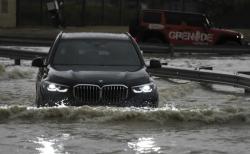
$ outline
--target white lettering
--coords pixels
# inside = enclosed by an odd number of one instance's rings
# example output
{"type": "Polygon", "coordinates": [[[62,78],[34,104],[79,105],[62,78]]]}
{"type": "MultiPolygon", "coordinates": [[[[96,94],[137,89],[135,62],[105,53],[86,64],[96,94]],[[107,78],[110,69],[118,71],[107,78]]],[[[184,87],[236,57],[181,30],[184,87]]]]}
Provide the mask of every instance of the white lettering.
{"type": "Polygon", "coordinates": [[[189,35],[188,39],[189,38],[188,40],[195,40],[196,34],[197,33],[188,33],[189,35]]]}
{"type": "Polygon", "coordinates": [[[197,43],[200,39],[201,41],[201,35],[199,31],[196,32],[195,40],[197,43]]]}
{"type": "Polygon", "coordinates": [[[175,34],[175,32],[171,31],[173,32],[169,32],[169,38],[172,39],[176,40],[177,38],[175,34]]]}
{"type": "Polygon", "coordinates": [[[208,42],[213,42],[213,34],[208,34],[207,37],[208,42]]]}
{"type": "Polygon", "coordinates": [[[187,41],[189,40],[199,42],[213,42],[213,34],[201,33],[200,31],[192,32],[184,32],[173,31],[169,32],[169,38],[175,40],[187,40],[187,41]]]}
{"type": "Polygon", "coordinates": [[[184,41],[185,40],[189,40],[189,33],[188,32],[184,32],[182,37],[184,41]]]}
{"type": "Polygon", "coordinates": [[[176,32],[176,36],[178,40],[181,40],[182,38],[182,32],[176,32]]]}

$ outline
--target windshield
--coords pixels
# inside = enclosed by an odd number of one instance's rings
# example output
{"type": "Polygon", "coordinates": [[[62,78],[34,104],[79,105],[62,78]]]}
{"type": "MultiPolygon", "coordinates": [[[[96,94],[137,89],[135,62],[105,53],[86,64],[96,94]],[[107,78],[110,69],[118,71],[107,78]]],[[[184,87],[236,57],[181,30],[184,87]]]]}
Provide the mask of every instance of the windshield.
{"type": "Polygon", "coordinates": [[[110,40],[92,39],[83,39],[79,40],[74,39],[70,40],[63,40],[60,42],[55,54],[53,62],[53,65],[76,65],[99,66],[140,66],[141,62],[137,52],[135,48],[131,42],[127,40],[114,40],[108,39],[110,40]]]}

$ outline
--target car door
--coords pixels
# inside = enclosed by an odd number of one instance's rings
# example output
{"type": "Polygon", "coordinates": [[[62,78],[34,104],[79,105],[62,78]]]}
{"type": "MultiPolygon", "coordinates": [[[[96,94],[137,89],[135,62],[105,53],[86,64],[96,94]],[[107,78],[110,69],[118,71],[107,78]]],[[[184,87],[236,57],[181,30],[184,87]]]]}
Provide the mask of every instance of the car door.
{"type": "Polygon", "coordinates": [[[166,21],[165,32],[168,37],[170,43],[174,45],[199,45],[208,44],[212,43],[213,36],[209,32],[209,31],[204,28],[203,23],[203,17],[202,15],[194,14],[176,13],[170,12],[166,12],[165,15],[166,21]]]}
{"type": "Polygon", "coordinates": [[[170,44],[176,45],[180,45],[185,43],[185,40],[182,39],[182,33],[186,25],[182,24],[182,15],[181,13],[169,12],[165,12],[165,28],[164,33],[165,31],[165,36],[167,36],[167,40],[168,38],[170,44]]]}
{"type": "Polygon", "coordinates": [[[213,43],[214,36],[206,26],[206,20],[205,16],[198,14],[186,14],[183,16],[183,20],[185,20],[186,24],[186,26],[184,30],[183,28],[184,34],[182,35],[184,35],[183,39],[188,43],[185,44],[192,45],[209,45],[213,43]]]}

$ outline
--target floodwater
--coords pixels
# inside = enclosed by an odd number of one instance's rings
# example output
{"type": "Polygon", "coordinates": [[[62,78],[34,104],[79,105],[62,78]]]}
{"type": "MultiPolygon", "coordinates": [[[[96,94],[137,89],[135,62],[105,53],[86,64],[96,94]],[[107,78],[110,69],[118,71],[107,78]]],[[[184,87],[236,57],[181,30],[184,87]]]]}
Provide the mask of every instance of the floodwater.
{"type": "MultiPolygon", "coordinates": [[[[0,153],[7,154],[19,153],[22,154],[76,154],[80,153],[93,154],[140,154],[144,153],[183,154],[249,154],[250,148],[250,95],[244,93],[244,89],[218,85],[205,85],[194,82],[177,80],[168,80],[155,77],[160,93],[160,105],[159,109],[141,108],[90,107],[89,106],[77,107],[69,107],[61,106],[53,108],[41,108],[37,109],[33,105],[35,97],[35,80],[37,69],[30,67],[30,61],[25,61],[22,66],[12,66],[13,62],[7,59],[2,58],[0,61],[0,153]]],[[[189,57],[180,57],[174,58],[158,58],[170,66],[193,68],[203,66],[212,66],[215,70],[235,72],[238,71],[250,71],[250,56],[224,57],[203,56],[189,57]]],[[[146,59],[157,58],[158,56],[146,56],[146,59]]]]}

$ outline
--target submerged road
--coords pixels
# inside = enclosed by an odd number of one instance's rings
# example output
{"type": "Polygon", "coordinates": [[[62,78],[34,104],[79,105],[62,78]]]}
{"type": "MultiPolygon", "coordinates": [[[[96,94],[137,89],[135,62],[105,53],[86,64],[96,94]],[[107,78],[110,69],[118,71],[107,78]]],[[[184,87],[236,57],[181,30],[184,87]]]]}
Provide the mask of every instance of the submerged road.
{"type": "MultiPolygon", "coordinates": [[[[9,154],[17,153],[24,154],[28,153],[47,154],[115,153],[116,154],[143,154],[147,153],[190,154],[206,154],[210,153],[215,154],[248,154],[250,150],[250,96],[244,94],[244,90],[232,87],[216,85],[210,86],[203,85],[187,81],[170,79],[166,80],[162,78],[154,77],[160,93],[160,105],[159,109],[141,108],[92,107],[88,106],[78,107],[69,107],[61,106],[54,108],[42,108],[38,109],[34,107],[35,93],[35,84],[37,69],[30,66],[30,60],[26,61],[20,66],[10,66],[13,62],[5,58],[0,58],[0,143],[0,153],[9,154]]],[[[212,66],[215,71],[249,71],[250,61],[250,56],[224,57],[209,56],[185,58],[187,57],[171,58],[157,57],[152,55],[144,58],[147,60],[156,58],[172,67],[198,68],[201,66],[212,66]]]]}

